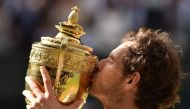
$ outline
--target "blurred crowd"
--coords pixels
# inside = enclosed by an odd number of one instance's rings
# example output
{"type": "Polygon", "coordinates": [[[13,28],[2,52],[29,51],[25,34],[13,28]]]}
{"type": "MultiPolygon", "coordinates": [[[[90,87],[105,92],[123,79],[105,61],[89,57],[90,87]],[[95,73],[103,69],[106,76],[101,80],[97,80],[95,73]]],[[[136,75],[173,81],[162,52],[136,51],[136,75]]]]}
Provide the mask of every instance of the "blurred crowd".
{"type": "MultiPolygon", "coordinates": [[[[141,27],[146,27],[165,30],[173,34],[173,39],[180,45],[184,52],[183,60],[182,64],[186,72],[190,71],[190,43],[189,45],[190,37],[190,0],[0,0],[0,68],[2,67],[0,83],[5,89],[0,91],[0,101],[7,99],[7,103],[12,100],[22,101],[16,105],[20,108],[24,108],[24,102],[21,93],[24,87],[24,78],[27,67],[29,55],[32,43],[40,40],[40,36],[47,36],[54,37],[58,31],[54,27],[54,25],[66,20],[71,8],[76,5],[80,7],[80,23],[84,28],[87,33],[81,40],[84,44],[94,48],[94,52],[100,59],[106,57],[111,50],[117,46],[122,38],[127,33],[125,32],[136,30],[141,27]]],[[[188,103],[190,99],[190,84],[187,83],[190,82],[188,78],[183,82],[182,97],[182,103],[176,109],[183,109],[190,107],[188,103]]],[[[92,98],[90,96],[84,109],[101,109],[101,104],[98,108],[97,102],[92,98]]]]}

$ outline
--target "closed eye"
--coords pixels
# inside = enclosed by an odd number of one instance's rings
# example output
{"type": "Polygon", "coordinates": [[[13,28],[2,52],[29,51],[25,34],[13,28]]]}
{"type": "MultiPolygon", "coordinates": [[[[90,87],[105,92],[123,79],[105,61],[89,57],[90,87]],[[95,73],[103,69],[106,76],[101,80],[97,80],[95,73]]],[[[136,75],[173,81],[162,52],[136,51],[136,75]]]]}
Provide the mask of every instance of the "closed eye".
{"type": "Polygon", "coordinates": [[[113,61],[110,57],[108,60],[109,63],[113,63],[113,61]]]}
{"type": "Polygon", "coordinates": [[[110,55],[108,61],[109,59],[109,63],[113,63],[114,61],[113,57],[114,56],[110,55]]]}

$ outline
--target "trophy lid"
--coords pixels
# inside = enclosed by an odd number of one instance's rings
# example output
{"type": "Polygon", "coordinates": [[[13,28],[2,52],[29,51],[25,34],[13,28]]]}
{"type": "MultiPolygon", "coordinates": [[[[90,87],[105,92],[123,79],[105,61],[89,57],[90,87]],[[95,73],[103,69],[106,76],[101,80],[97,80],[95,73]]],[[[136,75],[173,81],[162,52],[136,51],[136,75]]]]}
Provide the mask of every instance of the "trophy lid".
{"type": "Polygon", "coordinates": [[[63,22],[59,22],[59,25],[55,25],[59,32],[55,37],[56,38],[48,37],[41,37],[41,42],[40,44],[55,48],[60,48],[60,45],[63,45],[72,47],[80,49],[81,51],[86,53],[87,54],[91,54],[93,50],[92,48],[85,45],[82,45],[79,40],[80,40],[80,37],[86,34],[83,30],[82,25],[81,27],[78,23],[79,17],[79,13],[80,9],[76,6],[72,7],[74,8],[71,8],[72,11],[70,13],[68,17],[68,20],[63,22]]]}

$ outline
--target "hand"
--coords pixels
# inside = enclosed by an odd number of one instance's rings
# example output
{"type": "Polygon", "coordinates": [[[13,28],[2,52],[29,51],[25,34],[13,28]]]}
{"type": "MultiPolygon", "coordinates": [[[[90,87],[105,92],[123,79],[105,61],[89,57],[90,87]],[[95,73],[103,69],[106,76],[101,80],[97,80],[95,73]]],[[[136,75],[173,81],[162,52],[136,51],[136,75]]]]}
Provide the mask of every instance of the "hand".
{"type": "Polygon", "coordinates": [[[43,79],[44,85],[44,91],[40,90],[40,88],[38,84],[32,78],[27,76],[25,79],[26,79],[26,81],[30,87],[32,91],[26,90],[23,91],[23,95],[31,102],[31,104],[26,106],[27,109],[78,109],[79,107],[83,102],[83,100],[79,100],[70,105],[66,106],[60,103],[56,97],[52,88],[53,88],[52,84],[51,83],[51,79],[48,72],[44,66],[41,66],[40,69],[41,74],[43,79]]]}

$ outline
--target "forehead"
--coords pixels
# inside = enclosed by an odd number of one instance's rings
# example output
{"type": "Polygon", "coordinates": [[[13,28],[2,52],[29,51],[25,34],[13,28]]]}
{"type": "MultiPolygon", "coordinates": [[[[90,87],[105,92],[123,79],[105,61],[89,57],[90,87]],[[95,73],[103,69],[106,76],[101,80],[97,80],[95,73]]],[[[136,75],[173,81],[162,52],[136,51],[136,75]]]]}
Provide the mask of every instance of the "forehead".
{"type": "Polygon", "coordinates": [[[135,44],[135,41],[127,41],[121,44],[116,48],[113,50],[112,51],[110,55],[115,55],[116,56],[120,55],[120,56],[125,54],[127,50],[127,48],[128,48],[134,44],[135,44]]]}

